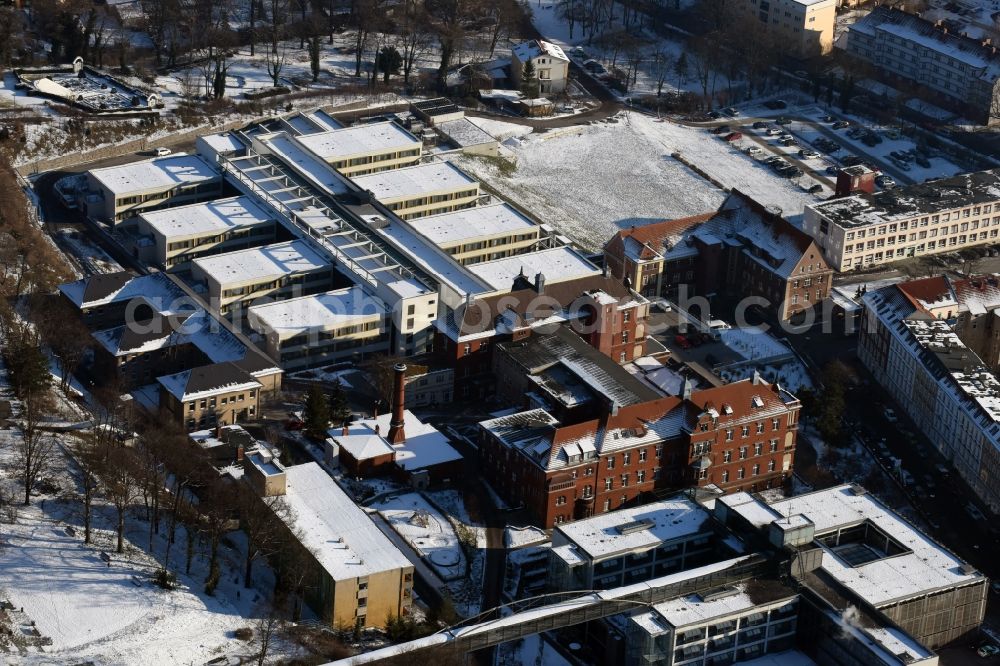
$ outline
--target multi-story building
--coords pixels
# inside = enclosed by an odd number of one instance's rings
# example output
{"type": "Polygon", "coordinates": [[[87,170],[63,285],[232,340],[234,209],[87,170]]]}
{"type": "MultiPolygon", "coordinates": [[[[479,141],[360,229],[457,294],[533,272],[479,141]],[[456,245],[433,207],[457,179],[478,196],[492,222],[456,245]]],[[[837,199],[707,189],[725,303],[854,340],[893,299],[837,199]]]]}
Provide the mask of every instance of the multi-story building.
{"type": "Polygon", "coordinates": [[[307,368],[348,360],[360,361],[375,353],[387,354],[389,350],[389,317],[383,301],[369,297],[359,286],[253,306],[248,309],[248,323],[265,337],[267,352],[286,370],[307,368]]]}
{"type": "Polygon", "coordinates": [[[737,297],[756,297],[763,300],[779,320],[787,320],[819,304],[827,297],[832,286],[832,271],[814,240],[782,217],[780,211],[770,210],[748,197],[734,190],[717,212],[651,224],[620,231],[604,246],[605,261],[611,273],[645,296],[688,297],[705,294],[724,293],[737,297]]]}
{"type": "Polygon", "coordinates": [[[997,243],[1000,236],[1000,169],[958,175],[871,194],[860,194],[806,206],[803,229],[815,239],[827,261],[835,270],[842,271],[879,264],[916,256],[961,250],[970,247],[997,243]]]}
{"type": "Polygon", "coordinates": [[[796,57],[807,58],[824,55],[830,52],[833,47],[837,0],[743,0],[742,8],[748,16],[756,19],[765,26],[776,47],[796,57]]]}
{"type": "Polygon", "coordinates": [[[280,504],[264,501],[261,510],[271,510],[301,544],[303,552],[310,564],[305,589],[306,602],[319,617],[333,627],[384,627],[388,619],[407,615],[412,604],[413,566],[354,501],[339,486],[320,465],[314,462],[285,467],[266,455],[258,456],[250,455],[246,464],[255,468],[246,478],[255,480],[254,487],[267,491],[263,498],[278,497],[284,500],[280,504]]]}
{"type": "Polygon", "coordinates": [[[448,162],[433,162],[426,164],[387,171],[353,178],[354,183],[363,190],[371,192],[373,197],[404,220],[429,215],[444,213],[475,206],[480,196],[479,182],[448,162]]]}
{"type": "MultiPolygon", "coordinates": [[[[679,495],[672,498],[556,526],[552,533],[552,547],[549,554],[549,585],[557,590],[573,590],[610,589],[641,582],[705,565],[719,559],[719,548],[724,546],[708,511],[688,498],[679,495]]],[[[735,541],[736,553],[727,548],[726,557],[743,551],[735,541]]]]}
{"type": "Polygon", "coordinates": [[[722,523],[738,531],[744,526],[766,540],[771,546],[790,549],[794,553],[791,572],[814,596],[813,603],[824,611],[844,612],[852,605],[861,614],[857,624],[865,628],[889,621],[931,650],[976,633],[984,615],[988,584],[986,577],[942,547],[859,486],[842,485],[768,503],[744,493],[721,497],[715,503],[715,514],[722,523]]]}
{"type": "Polygon", "coordinates": [[[499,493],[514,503],[523,503],[542,526],[546,527],[626,507],[657,489],[714,485],[723,492],[756,491],[782,486],[790,476],[795,449],[800,402],[789,392],[755,378],[701,391],[684,390],[681,396],[671,396],[621,407],[611,398],[611,406],[589,421],[563,423],[541,408],[480,422],[480,445],[485,475],[499,493]]]}
{"type": "Polygon", "coordinates": [[[1000,121],[1000,109],[997,104],[1000,75],[1000,57],[989,39],[976,39],[949,29],[944,21],[933,22],[890,5],[881,5],[849,26],[844,47],[847,53],[870,64],[891,82],[900,82],[932,96],[927,100],[937,105],[944,105],[976,121],[991,124],[1000,121]]]}
{"type": "Polygon", "coordinates": [[[245,196],[241,196],[141,213],[137,219],[139,257],[163,269],[178,270],[186,268],[192,259],[272,243],[275,239],[276,223],[274,216],[245,196]],[[144,238],[153,240],[148,250],[140,241],[144,238]]]}
{"type": "Polygon", "coordinates": [[[538,83],[538,89],[541,94],[553,94],[565,92],[568,83],[569,59],[561,47],[550,42],[542,40],[532,40],[514,46],[511,51],[511,80],[516,88],[520,88],[522,84],[522,77],[525,64],[531,61],[538,83]]]}
{"type": "Polygon", "coordinates": [[[507,203],[495,203],[411,220],[411,224],[417,232],[448,253],[459,263],[464,265],[499,259],[537,250],[542,241],[544,229],[530,220],[507,203]]]}
{"type": "Polygon", "coordinates": [[[91,219],[115,225],[144,211],[208,200],[222,196],[222,177],[218,170],[200,156],[180,154],[166,157],[91,170],[87,172],[87,191],[82,195],[81,208],[91,219]]]}
{"type": "Polygon", "coordinates": [[[190,430],[221,425],[230,425],[240,422],[257,419],[259,411],[259,398],[263,385],[240,365],[232,362],[225,362],[201,366],[156,378],[161,388],[160,407],[172,416],[175,422],[182,423],[190,430]]]}
{"type": "Polygon", "coordinates": [[[864,309],[858,347],[858,357],[942,455],[952,463],[959,474],[992,512],[1000,512],[1000,381],[956,333],[949,322],[935,317],[958,314],[958,302],[953,313],[948,307],[929,309],[922,307],[920,295],[930,300],[933,290],[919,284],[912,286],[891,286],[866,293],[862,300],[864,309]]]}
{"type": "Polygon", "coordinates": [[[340,173],[351,178],[387,170],[419,164],[422,153],[422,141],[392,121],[359,125],[325,132],[305,134],[292,139],[304,148],[333,166],[340,173]]]}
{"type": "Polygon", "coordinates": [[[236,309],[243,310],[258,299],[277,299],[319,292],[334,287],[333,268],[327,259],[302,240],[291,241],[195,259],[191,264],[191,278],[194,283],[204,285],[205,293],[211,303],[221,314],[230,314],[236,309]]]}

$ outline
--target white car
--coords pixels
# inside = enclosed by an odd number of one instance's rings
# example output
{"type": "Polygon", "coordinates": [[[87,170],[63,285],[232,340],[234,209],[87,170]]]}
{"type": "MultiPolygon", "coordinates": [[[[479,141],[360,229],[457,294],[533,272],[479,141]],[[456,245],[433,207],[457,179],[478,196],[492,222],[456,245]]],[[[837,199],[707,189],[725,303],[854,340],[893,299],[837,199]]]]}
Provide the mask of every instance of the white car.
{"type": "Polygon", "coordinates": [[[761,148],[757,146],[751,145],[746,148],[746,152],[750,155],[756,155],[762,152],[761,148]]]}
{"type": "Polygon", "coordinates": [[[172,150],[168,148],[164,147],[160,147],[155,150],[156,156],[167,156],[172,154],[172,150]]]}

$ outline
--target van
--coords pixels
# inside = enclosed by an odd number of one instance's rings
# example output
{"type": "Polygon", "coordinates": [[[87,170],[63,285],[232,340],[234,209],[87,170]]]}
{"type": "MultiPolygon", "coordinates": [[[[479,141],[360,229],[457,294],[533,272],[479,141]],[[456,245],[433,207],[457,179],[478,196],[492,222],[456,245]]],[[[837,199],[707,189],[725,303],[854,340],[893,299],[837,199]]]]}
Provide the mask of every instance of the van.
{"type": "Polygon", "coordinates": [[[724,321],[715,319],[708,322],[709,332],[710,336],[717,341],[721,335],[721,331],[733,328],[729,324],[724,321]]]}

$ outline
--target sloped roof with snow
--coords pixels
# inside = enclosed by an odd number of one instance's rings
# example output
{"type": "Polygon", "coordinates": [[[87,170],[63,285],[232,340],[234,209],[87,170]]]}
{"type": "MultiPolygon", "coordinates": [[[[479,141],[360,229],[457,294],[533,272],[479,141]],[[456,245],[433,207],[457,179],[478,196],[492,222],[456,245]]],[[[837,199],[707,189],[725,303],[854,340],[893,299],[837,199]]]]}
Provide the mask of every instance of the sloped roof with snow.
{"type": "Polygon", "coordinates": [[[247,372],[232,362],[225,362],[200,367],[174,374],[158,377],[157,380],[169,393],[182,402],[204,398],[215,394],[261,389],[262,385],[247,372]]]}
{"type": "Polygon", "coordinates": [[[521,62],[536,58],[543,55],[556,59],[568,62],[569,60],[562,48],[554,43],[543,40],[531,40],[517,45],[512,48],[513,55],[521,62]]]}
{"type": "MultiPolygon", "coordinates": [[[[381,449],[380,445],[372,440],[363,438],[377,438],[395,451],[395,464],[402,469],[410,472],[460,460],[463,456],[449,443],[449,439],[432,425],[425,423],[408,410],[404,410],[404,431],[406,439],[402,444],[391,445],[383,438],[388,434],[392,417],[390,413],[383,414],[371,419],[363,419],[350,424],[348,437],[352,446],[359,445],[358,453],[369,457],[381,449]]],[[[340,429],[329,430],[329,436],[338,441],[344,438],[340,429]]]]}

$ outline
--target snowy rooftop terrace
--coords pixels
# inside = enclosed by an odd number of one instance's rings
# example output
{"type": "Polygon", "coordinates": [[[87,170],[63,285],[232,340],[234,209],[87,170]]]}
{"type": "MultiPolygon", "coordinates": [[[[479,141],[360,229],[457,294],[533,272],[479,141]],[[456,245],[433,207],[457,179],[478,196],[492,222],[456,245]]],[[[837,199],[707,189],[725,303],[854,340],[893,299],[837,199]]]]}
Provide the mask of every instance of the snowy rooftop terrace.
{"type": "Polygon", "coordinates": [[[146,212],[140,215],[151,227],[167,239],[201,235],[216,232],[224,232],[274,221],[274,216],[255,203],[250,197],[238,196],[201,203],[146,212]]]}
{"type": "Polygon", "coordinates": [[[300,531],[303,544],[310,549],[318,561],[334,580],[348,580],[387,571],[412,568],[412,564],[379,529],[368,516],[316,462],[286,467],[286,503],[292,509],[290,526],[300,531]]]}
{"type": "Polygon", "coordinates": [[[324,160],[330,162],[367,154],[417,149],[422,146],[421,141],[394,122],[388,121],[379,123],[366,124],[319,133],[310,134],[294,138],[294,142],[324,160]]]}
{"type": "Polygon", "coordinates": [[[643,551],[664,543],[686,538],[704,532],[703,528],[709,519],[707,511],[699,505],[684,497],[674,498],[641,506],[602,514],[560,526],[555,528],[593,560],[599,560],[618,554],[643,551]]]}
{"type": "Polygon", "coordinates": [[[1000,201],[1000,170],[989,170],[958,175],[871,194],[861,194],[827,201],[809,206],[814,212],[845,228],[852,228],[908,219],[916,216],[929,215],[973,205],[990,204],[1000,201]]]}
{"type": "Polygon", "coordinates": [[[877,559],[853,566],[825,546],[822,569],[861,598],[877,607],[929,592],[982,580],[983,576],[886,507],[872,495],[849,485],[844,485],[809,493],[771,503],[768,508],[786,517],[800,513],[814,523],[817,538],[840,529],[870,522],[906,549],[902,554],[877,559]]]}
{"type": "Polygon", "coordinates": [[[137,192],[166,189],[220,179],[220,173],[208,162],[199,155],[176,154],[171,156],[90,170],[89,174],[116,196],[137,192]]]}
{"type": "Polygon", "coordinates": [[[321,256],[300,240],[286,242],[194,259],[193,264],[220,284],[242,283],[263,280],[267,278],[330,268],[326,258],[321,256]]]}
{"type": "Polygon", "coordinates": [[[385,171],[353,178],[354,183],[363,190],[371,191],[377,199],[384,202],[423,196],[435,193],[469,189],[471,187],[477,187],[479,182],[448,162],[433,162],[426,164],[385,171]]]}
{"type": "Polygon", "coordinates": [[[507,203],[497,203],[452,212],[418,218],[409,222],[417,232],[439,246],[462,242],[467,239],[535,231],[542,229],[507,203]]]}
{"type": "Polygon", "coordinates": [[[350,323],[386,317],[385,303],[366,294],[360,287],[354,286],[349,288],[257,305],[249,307],[249,321],[254,325],[259,324],[264,330],[276,332],[283,337],[291,337],[305,331],[333,329],[350,323]]]}
{"type": "Polygon", "coordinates": [[[470,265],[469,270],[486,281],[497,291],[509,290],[517,276],[522,275],[532,282],[538,273],[542,273],[547,284],[565,281],[601,273],[600,269],[593,265],[578,251],[568,246],[558,247],[487,262],[470,265]]]}

